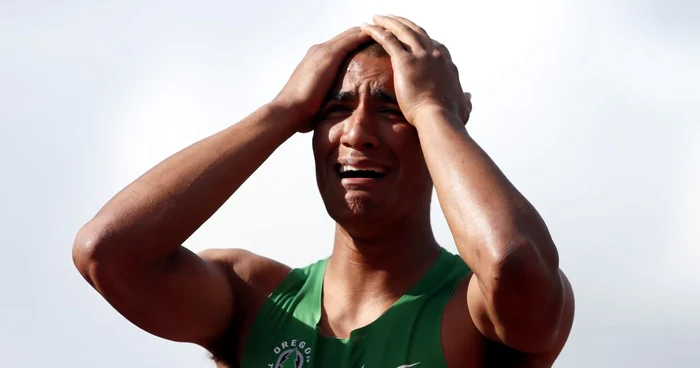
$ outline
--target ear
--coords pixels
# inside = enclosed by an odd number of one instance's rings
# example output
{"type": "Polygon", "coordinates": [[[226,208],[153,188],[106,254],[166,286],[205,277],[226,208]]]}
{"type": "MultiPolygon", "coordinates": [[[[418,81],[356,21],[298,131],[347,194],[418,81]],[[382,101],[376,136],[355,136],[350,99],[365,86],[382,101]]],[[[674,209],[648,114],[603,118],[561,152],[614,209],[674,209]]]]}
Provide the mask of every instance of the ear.
{"type": "Polygon", "coordinates": [[[469,120],[472,109],[472,104],[471,100],[472,96],[470,92],[464,92],[465,106],[465,118],[466,116],[464,123],[466,124],[469,120]]]}

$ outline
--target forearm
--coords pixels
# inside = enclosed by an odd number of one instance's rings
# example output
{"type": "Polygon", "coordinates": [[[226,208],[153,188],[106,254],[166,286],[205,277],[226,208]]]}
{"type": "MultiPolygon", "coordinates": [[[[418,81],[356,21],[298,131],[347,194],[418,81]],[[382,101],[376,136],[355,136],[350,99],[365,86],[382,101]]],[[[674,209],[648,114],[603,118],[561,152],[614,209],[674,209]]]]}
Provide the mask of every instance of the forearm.
{"type": "Polygon", "coordinates": [[[543,220],[531,205],[506,178],[496,165],[468,134],[462,122],[445,111],[437,110],[426,115],[416,125],[426,162],[434,182],[440,203],[461,255],[477,276],[488,285],[490,280],[503,280],[506,275],[518,279],[518,270],[525,272],[530,276],[541,275],[543,283],[558,270],[558,255],[543,220]]]}
{"type": "Polygon", "coordinates": [[[216,211],[271,154],[279,146],[295,132],[293,118],[280,108],[266,105],[235,125],[202,140],[169,157],[147,172],[112,198],[82,230],[78,236],[78,241],[103,244],[101,251],[114,255],[129,254],[129,258],[137,256],[147,261],[161,258],[173,252],[216,211]]]}

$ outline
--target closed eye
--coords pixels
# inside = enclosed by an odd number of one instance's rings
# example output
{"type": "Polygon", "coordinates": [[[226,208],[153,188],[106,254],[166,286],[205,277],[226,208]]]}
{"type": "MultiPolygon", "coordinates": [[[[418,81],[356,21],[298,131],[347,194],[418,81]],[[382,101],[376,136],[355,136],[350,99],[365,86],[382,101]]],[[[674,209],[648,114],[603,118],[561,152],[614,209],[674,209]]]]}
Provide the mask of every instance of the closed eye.
{"type": "Polygon", "coordinates": [[[383,114],[389,115],[401,118],[403,119],[404,118],[403,114],[400,110],[395,108],[390,108],[386,107],[379,110],[383,114]]]}
{"type": "Polygon", "coordinates": [[[352,112],[352,110],[350,107],[342,105],[335,105],[329,107],[325,109],[323,113],[323,117],[327,117],[330,115],[344,115],[347,113],[352,112]]]}
{"type": "Polygon", "coordinates": [[[348,111],[352,111],[352,109],[346,106],[334,106],[327,109],[327,112],[338,112],[342,111],[343,112],[348,111]]]}

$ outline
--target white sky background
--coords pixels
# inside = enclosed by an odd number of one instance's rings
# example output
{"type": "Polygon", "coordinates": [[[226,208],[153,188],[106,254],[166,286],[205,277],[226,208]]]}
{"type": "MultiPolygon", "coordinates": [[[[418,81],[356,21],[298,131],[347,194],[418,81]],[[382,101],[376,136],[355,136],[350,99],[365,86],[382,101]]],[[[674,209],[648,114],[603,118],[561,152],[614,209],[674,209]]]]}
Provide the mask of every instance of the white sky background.
{"type": "MultiPolygon", "coordinates": [[[[321,42],[377,13],[395,13],[414,19],[451,50],[466,90],[473,92],[474,112],[468,129],[544,217],[560,250],[561,264],[575,288],[577,303],[575,326],[556,367],[700,367],[700,270],[700,213],[700,123],[700,4],[696,1],[580,1],[570,5],[560,1],[364,1],[327,2],[239,1],[159,2],[121,1],[108,6],[96,1],[4,1],[0,1],[0,154],[3,164],[0,194],[0,367],[214,367],[197,346],[169,342],[143,332],[118,315],[79,275],[71,263],[71,247],[76,231],[115,193],[153,165],[178,150],[237,121],[275,96],[310,45],[321,42]]],[[[193,250],[215,247],[241,247],[300,267],[329,254],[333,230],[315,186],[309,135],[298,135],[283,145],[222,209],[185,244],[193,250]]],[[[437,239],[449,250],[456,249],[436,200],[433,215],[437,239]]]]}

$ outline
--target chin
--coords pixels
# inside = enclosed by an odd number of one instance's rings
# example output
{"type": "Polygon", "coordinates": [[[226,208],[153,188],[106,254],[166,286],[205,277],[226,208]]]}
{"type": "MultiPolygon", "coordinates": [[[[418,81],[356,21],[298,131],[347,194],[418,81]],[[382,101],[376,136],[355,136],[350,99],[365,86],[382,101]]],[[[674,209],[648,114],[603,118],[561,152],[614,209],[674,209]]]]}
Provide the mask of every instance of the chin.
{"type": "Polygon", "coordinates": [[[364,198],[352,198],[346,200],[347,206],[346,210],[351,216],[356,217],[372,217],[372,215],[378,216],[377,206],[374,205],[371,200],[364,198]]]}
{"type": "Polygon", "coordinates": [[[375,222],[386,217],[386,210],[388,206],[380,204],[370,198],[363,196],[346,196],[345,200],[334,206],[328,206],[327,209],[330,216],[339,224],[365,222],[375,222]]]}

